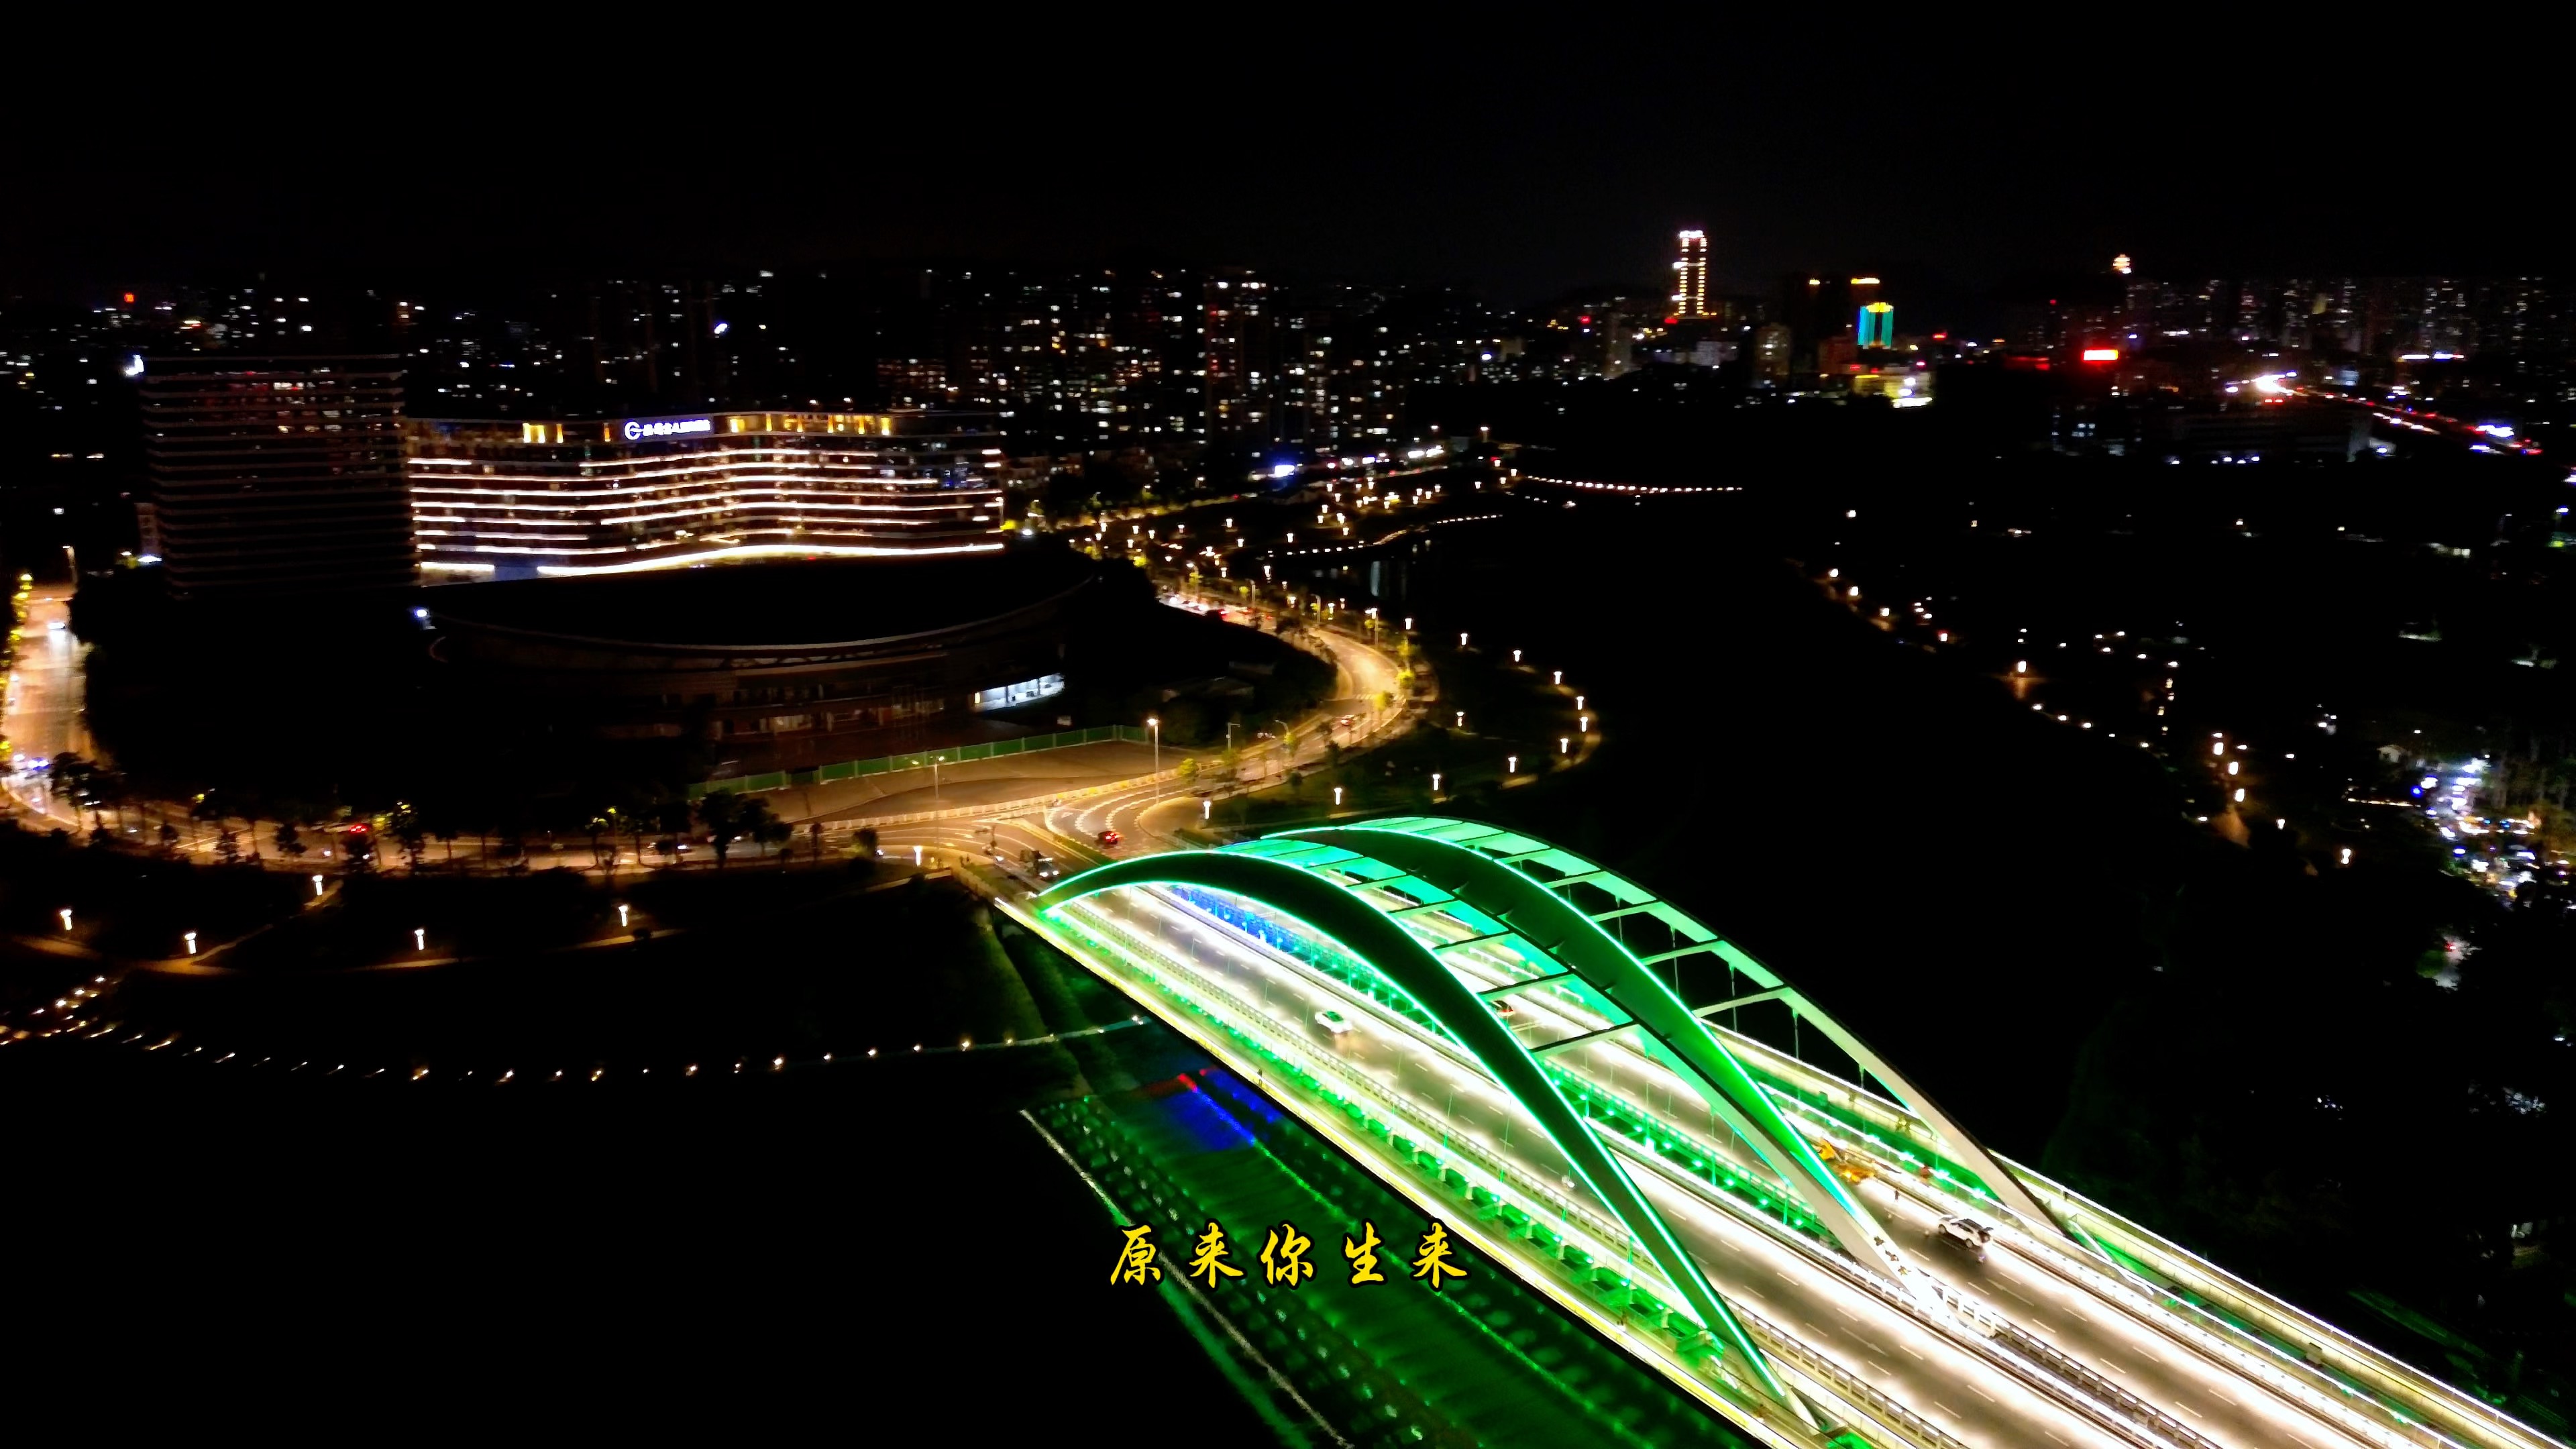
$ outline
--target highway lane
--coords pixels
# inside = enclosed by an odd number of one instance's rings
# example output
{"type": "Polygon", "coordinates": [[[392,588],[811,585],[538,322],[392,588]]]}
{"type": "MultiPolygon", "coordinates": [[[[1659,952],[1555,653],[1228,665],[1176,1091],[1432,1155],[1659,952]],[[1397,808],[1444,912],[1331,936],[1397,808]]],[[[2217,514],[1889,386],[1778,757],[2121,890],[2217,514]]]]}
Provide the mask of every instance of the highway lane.
{"type": "MultiPolygon", "coordinates": [[[[96,751],[85,725],[82,661],[87,648],[69,629],[69,592],[46,589],[30,596],[28,618],[13,660],[6,718],[0,720],[0,735],[9,739],[16,758],[48,758],[68,750],[92,757],[96,751]]],[[[31,809],[70,829],[85,827],[77,811],[53,799],[41,784],[43,777],[12,777],[13,793],[31,809]]]]}
{"type": "MultiPolygon", "coordinates": [[[[1881,1222],[1912,1229],[1920,1243],[1906,1247],[1928,1273],[1995,1309],[1999,1316],[2036,1331],[2139,1396],[2159,1404],[2199,1430],[2226,1424],[2260,1442],[2342,1442],[2377,1423],[2360,1419],[2333,1395],[2282,1395],[2202,1352],[2203,1332],[2117,1284],[2105,1290],[2127,1295],[2129,1302],[2106,1302],[2094,1283],[2074,1283],[2028,1258],[2018,1240],[2006,1234],[1985,1262],[1945,1250],[1953,1245],[1936,1226],[1943,1212],[1905,1196],[1881,1222]]],[[[1566,1050],[1552,1060],[1657,1115],[1678,1135],[1758,1176],[1767,1176],[1754,1154],[1702,1108],[1688,1085],[1622,1035],[1566,1050]]],[[[1544,989],[1515,995],[1515,1031],[1533,1045],[1600,1029],[1607,1020],[1544,989]]],[[[1484,946],[1466,946],[1443,954],[1465,979],[1482,989],[1527,977],[1527,966],[1499,958],[1484,946]]],[[[1948,1211],[1979,1211],[1982,1204],[1951,1202],[1948,1211]]],[[[1886,1161],[1884,1171],[1901,1175],[1903,1165],[1886,1161]]],[[[1445,928],[1436,917],[1422,923],[1445,928]]]]}
{"type": "MultiPolygon", "coordinates": [[[[1997,1316],[2033,1332],[2212,1439],[2222,1443],[2334,1445],[2366,1443],[2346,1420],[2320,1417],[2193,1351],[2176,1339],[2013,1251],[1995,1251],[1980,1265],[1937,1232],[1937,1212],[1909,1199],[1880,1207],[1885,1188],[1869,1196],[1895,1241],[1925,1271],[1993,1308],[1997,1316]]],[[[1536,1130],[1480,1074],[1460,1066],[1335,985],[1222,928],[1176,911],[1127,905],[1128,918],[1159,927],[1176,940],[1198,970],[1232,983],[1239,996],[1288,1005],[1289,1028],[1348,1059],[1385,1071],[1388,1084],[1413,1094],[1439,1085],[1438,1106],[1454,1132],[1489,1141],[1536,1130]],[[1311,1023],[1311,1010],[1328,1003],[1366,1027],[1337,1039],[1311,1023]]],[[[1577,1047],[1557,1059],[1629,1099],[1658,1110],[1675,1130],[1760,1177],[1768,1177],[1756,1159],[1711,1118],[1667,1109],[1675,1101],[1698,1106],[1688,1087],[1630,1048],[1577,1047]]],[[[1566,1175],[1553,1150],[1522,1144],[1534,1171],[1566,1175]]],[[[1903,1322],[1870,1299],[1867,1314],[1903,1322]]],[[[1769,1288],[1755,1280],[1748,1295],[1757,1306],[1769,1288]]],[[[1545,1011],[1524,993],[1524,1017],[1545,1011]]],[[[1732,1217],[1703,1203],[1695,1211],[1732,1217]]]]}

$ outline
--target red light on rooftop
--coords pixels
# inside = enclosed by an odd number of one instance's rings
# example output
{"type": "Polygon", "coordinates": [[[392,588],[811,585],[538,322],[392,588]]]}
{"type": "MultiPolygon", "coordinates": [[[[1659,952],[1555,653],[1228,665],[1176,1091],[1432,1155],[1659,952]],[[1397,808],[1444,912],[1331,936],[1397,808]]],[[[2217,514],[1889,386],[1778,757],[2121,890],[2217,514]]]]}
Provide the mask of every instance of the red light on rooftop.
{"type": "Polygon", "coordinates": [[[2084,348],[2081,353],[2081,360],[2087,362],[2112,362],[2118,360],[2120,353],[2117,348],[2084,348]]]}
{"type": "Polygon", "coordinates": [[[1666,326],[1677,325],[1681,319],[1677,316],[1668,316],[1666,319],[1666,326]]]}
{"type": "Polygon", "coordinates": [[[1593,319],[1591,315],[1587,314],[1579,315],[1579,322],[1583,324],[1590,324],[1593,319]]]}

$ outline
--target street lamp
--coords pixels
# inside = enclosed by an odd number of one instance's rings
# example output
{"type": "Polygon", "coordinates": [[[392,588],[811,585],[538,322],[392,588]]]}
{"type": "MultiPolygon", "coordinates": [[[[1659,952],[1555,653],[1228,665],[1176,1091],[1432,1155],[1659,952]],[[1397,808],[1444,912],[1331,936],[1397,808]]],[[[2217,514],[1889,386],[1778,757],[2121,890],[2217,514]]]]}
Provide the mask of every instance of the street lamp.
{"type": "Polygon", "coordinates": [[[1434,771],[1431,776],[1431,791],[1436,795],[1440,790],[1442,776],[1441,772],[1434,771]]]}
{"type": "Polygon", "coordinates": [[[627,928],[629,921],[629,906],[620,903],[617,908],[619,914],[621,929],[627,928]]]}
{"type": "Polygon", "coordinates": [[[1159,776],[1159,716],[1149,716],[1147,723],[1152,734],[1153,742],[1153,750],[1154,772],[1159,776]]]}
{"type": "Polygon", "coordinates": [[[1585,702],[1586,697],[1582,694],[1578,694],[1577,699],[1577,705],[1578,711],[1582,710],[1586,707],[1585,702]]]}
{"type": "Polygon", "coordinates": [[[1462,649],[1467,648],[1469,635],[1463,631],[1459,634],[1460,643],[1459,647],[1462,649]]]}
{"type": "Polygon", "coordinates": [[[321,874],[317,873],[310,876],[317,899],[324,894],[324,878],[321,874]]]}
{"type": "Polygon", "coordinates": [[[1553,683],[1558,686],[1562,685],[1563,670],[1559,669],[1553,672],[1553,683]]]}
{"type": "Polygon", "coordinates": [[[1455,727],[1463,729],[1464,725],[1464,710],[1455,712],[1455,727]]]}
{"type": "Polygon", "coordinates": [[[62,925],[62,929],[66,932],[73,930],[73,913],[70,907],[60,909],[57,913],[62,925]]]}
{"type": "Polygon", "coordinates": [[[197,954],[198,932],[191,931],[183,933],[187,954],[192,956],[197,954]]]}
{"type": "Polygon", "coordinates": [[[425,928],[415,928],[414,933],[416,950],[425,952],[425,928]]]}
{"type": "Polygon", "coordinates": [[[1570,754],[1570,737],[1560,737],[1560,751],[1561,755],[1570,754]]]}
{"type": "Polygon", "coordinates": [[[1337,809],[1343,804],[1344,787],[1336,786],[1334,789],[1334,803],[1337,809]]]}
{"type": "Polygon", "coordinates": [[[1516,774],[1518,757],[1510,754],[1507,758],[1507,775],[1516,774]]]}

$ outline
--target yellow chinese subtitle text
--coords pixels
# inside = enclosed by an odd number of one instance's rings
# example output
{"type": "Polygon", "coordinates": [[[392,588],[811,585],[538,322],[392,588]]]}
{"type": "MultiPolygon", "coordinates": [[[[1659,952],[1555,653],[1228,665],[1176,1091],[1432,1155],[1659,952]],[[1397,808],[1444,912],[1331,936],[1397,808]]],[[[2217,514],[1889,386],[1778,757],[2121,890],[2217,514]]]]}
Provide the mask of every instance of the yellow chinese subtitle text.
{"type": "Polygon", "coordinates": [[[1382,1244],[1372,1222],[1363,1222],[1363,1237],[1355,1241],[1346,1237],[1343,1251],[1352,1268],[1350,1282],[1355,1285],[1387,1282],[1386,1277],[1377,1271],[1378,1259],[1375,1249],[1382,1244]]]}
{"type": "Polygon", "coordinates": [[[1314,1266],[1305,1260],[1305,1255],[1312,1246],[1311,1239],[1299,1233],[1292,1224],[1284,1222],[1278,1228],[1270,1231],[1260,1255],[1267,1283],[1294,1287],[1316,1275],[1314,1266]]]}
{"type": "Polygon", "coordinates": [[[1449,1261],[1452,1250],[1444,1224],[1435,1220],[1422,1240],[1421,1255],[1415,1260],[1412,1277],[1427,1278],[1434,1291],[1441,1288],[1443,1275],[1466,1277],[1465,1270],[1453,1266],[1449,1261]]]}
{"type": "Polygon", "coordinates": [[[1150,1281],[1160,1281],[1163,1272],[1155,1262],[1158,1250],[1150,1240],[1153,1230],[1152,1225],[1137,1225],[1122,1229],[1125,1239],[1111,1279],[1113,1285],[1123,1282],[1142,1285],[1150,1281]]]}
{"type": "Polygon", "coordinates": [[[1230,1251],[1223,1230],[1215,1222],[1209,1221],[1206,1232],[1197,1240],[1194,1255],[1187,1270],[1190,1277],[1204,1277],[1211,1288],[1217,1286],[1220,1274],[1227,1277],[1242,1277],[1244,1272],[1223,1262],[1230,1251]]]}

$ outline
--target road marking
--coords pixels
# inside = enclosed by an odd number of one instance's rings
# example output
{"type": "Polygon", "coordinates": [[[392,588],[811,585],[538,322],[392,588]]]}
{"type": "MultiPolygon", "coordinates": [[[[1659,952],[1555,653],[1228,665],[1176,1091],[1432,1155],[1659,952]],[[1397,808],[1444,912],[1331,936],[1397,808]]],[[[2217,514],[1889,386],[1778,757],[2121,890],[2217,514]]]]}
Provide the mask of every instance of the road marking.
{"type": "Polygon", "coordinates": [[[1937,1400],[1931,1400],[1932,1406],[1938,1410],[1954,1419],[1959,1418],[1958,1411],[1950,1408],[1937,1400]]]}
{"type": "Polygon", "coordinates": [[[1891,1367],[1876,1358],[1871,1358],[1870,1363],[1879,1370],[1882,1375],[1891,1380],[1895,1379],[1895,1374],[1891,1367]]]}
{"type": "Polygon", "coordinates": [[[2047,1433],[2050,1438],[2062,1444],[2072,1443],[2043,1425],[2043,1432],[2047,1433]]]}
{"type": "Polygon", "coordinates": [[[1920,1360],[1925,1357],[1921,1352],[1915,1349],[1910,1345],[1900,1340],[1897,1347],[1920,1360]]]}
{"type": "Polygon", "coordinates": [[[2214,1396],[2239,1407],[2243,1407],[2242,1401],[2236,1399],[2220,1390],[2213,1387],[2208,1390],[2214,1396]]]}
{"type": "Polygon", "coordinates": [[[1997,1281],[1994,1286],[2030,1307],[2037,1307],[2034,1303],[2023,1295],[2006,1284],[1997,1281]]]}
{"type": "Polygon", "coordinates": [[[2113,1372],[2125,1375],[2129,1373],[2129,1370],[2104,1356],[2096,1355],[2098,1361],[2110,1368],[2113,1372]]]}
{"type": "Polygon", "coordinates": [[[2197,1419],[2205,1419],[2206,1416],[2180,1400],[2175,1400],[2174,1405],[2178,1408],[2197,1419]]]}
{"type": "Polygon", "coordinates": [[[1968,1382],[1965,1386],[1969,1387],[1971,1391],[1991,1403],[1995,1402],[1993,1396],[1986,1393],[1973,1382],[1968,1382]]]}
{"type": "Polygon", "coordinates": [[[2033,1318],[2027,1320],[2030,1326],[2053,1336],[2058,1335],[2059,1330],[2044,1321],[2033,1318]]]}

